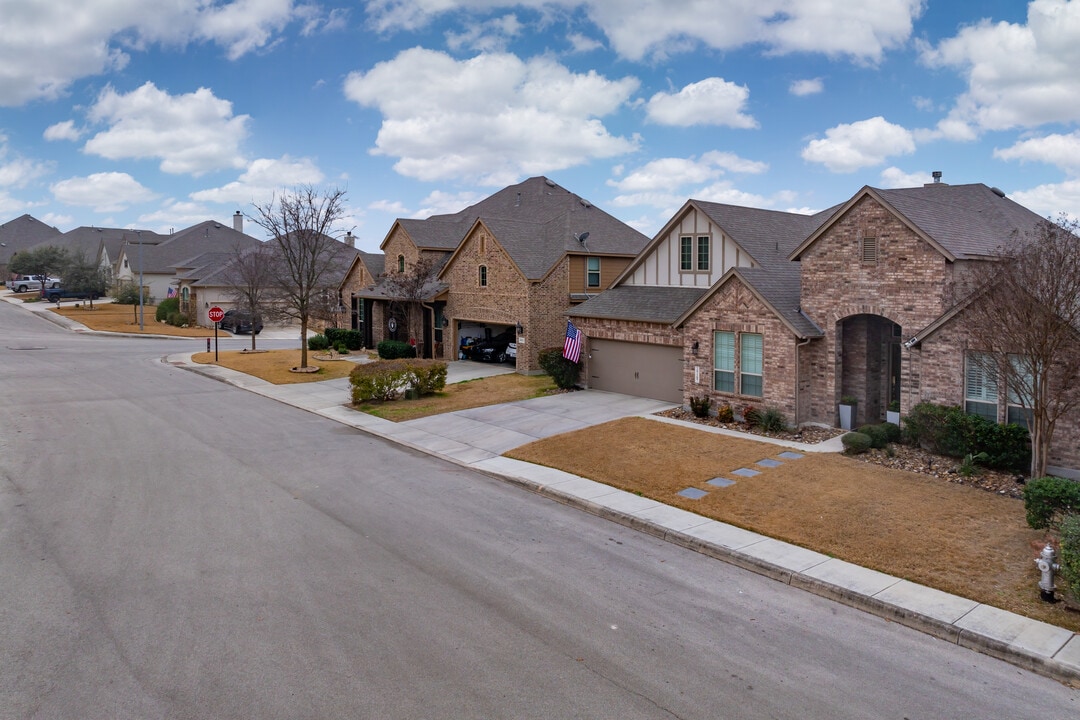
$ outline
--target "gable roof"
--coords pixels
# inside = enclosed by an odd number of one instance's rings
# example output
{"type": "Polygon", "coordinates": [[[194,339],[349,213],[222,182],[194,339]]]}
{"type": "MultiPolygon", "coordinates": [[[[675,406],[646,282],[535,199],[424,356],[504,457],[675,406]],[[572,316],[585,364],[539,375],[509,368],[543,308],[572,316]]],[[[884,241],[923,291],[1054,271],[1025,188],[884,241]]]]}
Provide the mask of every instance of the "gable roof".
{"type": "Polygon", "coordinates": [[[801,310],[800,283],[800,268],[796,263],[784,262],[769,268],[733,267],[691,307],[677,320],[676,325],[680,325],[690,318],[697,309],[728,283],[739,280],[779,319],[798,337],[804,339],[824,336],[824,331],[801,310]]]}
{"type": "Polygon", "coordinates": [[[205,253],[218,252],[229,252],[238,248],[257,247],[261,241],[216,221],[208,220],[167,236],[154,244],[147,243],[145,236],[151,234],[146,231],[132,238],[129,230],[128,246],[134,246],[137,250],[125,249],[130,261],[137,255],[139,242],[143,242],[143,272],[162,274],[173,274],[175,268],[185,262],[205,253]]]}
{"type": "Polygon", "coordinates": [[[820,227],[788,255],[794,261],[852,207],[866,197],[875,199],[951,262],[959,259],[989,256],[1015,233],[1024,234],[1032,230],[1044,218],[1008,198],[1000,191],[982,184],[950,185],[942,183],[932,183],[922,187],[884,190],[865,186],[841,207],[830,222],[820,227]]]}
{"type": "Polygon", "coordinates": [[[455,251],[479,220],[483,222],[525,276],[531,280],[542,279],[558,261],[568,253],[633,256],[649,242],[646,236],[541,175],[504,188],[485,199],[456,213],[432,216],[424,220],[397,219],[394,224],[404,229],[418,248],[455,251]],[[589,234],[584,243],[576,239],[585,233],[589,234]]]}
{"type": "Polygon", "coordinates": [[[57,239],[61,237],[61,233],[57,228],[50,226],[28,214],[25,214],[0,225],[0,263],[7,263],[13,254],[41,245],[50,244],[55,244],[57,239]]]}

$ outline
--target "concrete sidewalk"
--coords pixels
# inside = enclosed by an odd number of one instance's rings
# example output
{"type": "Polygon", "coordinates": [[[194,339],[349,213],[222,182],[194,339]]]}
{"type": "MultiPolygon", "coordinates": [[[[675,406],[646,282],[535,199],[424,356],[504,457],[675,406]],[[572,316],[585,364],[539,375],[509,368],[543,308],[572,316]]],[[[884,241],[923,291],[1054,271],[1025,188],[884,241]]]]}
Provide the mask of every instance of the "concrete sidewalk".
{"type": "MultiPolygon", "coordinates": [[[[502,457],[502,453],[534,440],[633,415],[663,422],[678,422],[653,414],[673,406],[669,403],[590,390],[456,412],[400,423],[383,420],[348,408],[349,386],[347,379],[279,386],[220,367],[190,363],[190,355],[176,355],[166,361],[438,457],[498,477],[555,500],[758,573],[1059,680],[1080,686],[1080,638],[1074,632],[868,569],[557,470],[502,457]]],[[[449,382],[502,372],[510,369],[473,363],[450,363],[449,382]]],[[[803,452],[841,451],[839,441],[818,445],[771,441],[778,446],[803,452]]],[[[715,428],[681,423],[704,431],[739,435],[715,428]]]]}

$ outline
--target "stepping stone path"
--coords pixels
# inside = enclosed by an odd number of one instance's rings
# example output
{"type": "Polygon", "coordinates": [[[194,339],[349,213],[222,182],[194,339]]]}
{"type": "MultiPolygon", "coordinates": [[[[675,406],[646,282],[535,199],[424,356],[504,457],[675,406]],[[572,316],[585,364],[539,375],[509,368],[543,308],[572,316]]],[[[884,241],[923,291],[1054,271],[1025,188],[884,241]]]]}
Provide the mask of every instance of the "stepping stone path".
{"type": "MultiPolygon", "coordinates": [[[[707,491],[691,487],[677,492],[678,495],[689,499],[698,500],[708,495],[707,491]]],[[[725,488],[734,485],[736,481],[722,477],[716,477],[706,482],[710,487],[725,488]]],[[[761,471],[749,468],[739,468],[734,470],[729,474],[744,477],[753,477],[762,473],[761,471]]],[[[755,462],[757,466],[768,469],[784,465],[783,461],[768,458],[755,462]]],[[[783,451],[777,455],[784,460],[796,460],[802,458],[803,454],[791,451],[783,451]]]]}

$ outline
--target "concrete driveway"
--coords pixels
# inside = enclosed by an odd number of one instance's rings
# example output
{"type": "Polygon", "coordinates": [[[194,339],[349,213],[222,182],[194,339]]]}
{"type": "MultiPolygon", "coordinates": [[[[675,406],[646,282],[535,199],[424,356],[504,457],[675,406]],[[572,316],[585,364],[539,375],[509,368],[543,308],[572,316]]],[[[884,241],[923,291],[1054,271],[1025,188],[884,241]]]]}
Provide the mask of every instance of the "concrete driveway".
{"type": "Polygon", "coordinates": [[[417,430],[458,442],[498,455],[516,447],[547,437],[630,416],[651,414],[675,406],[667,402],[593,390],[584,390],[553,395],[521,401],[458,411],[409,421],[401,424],[417,430]]]}

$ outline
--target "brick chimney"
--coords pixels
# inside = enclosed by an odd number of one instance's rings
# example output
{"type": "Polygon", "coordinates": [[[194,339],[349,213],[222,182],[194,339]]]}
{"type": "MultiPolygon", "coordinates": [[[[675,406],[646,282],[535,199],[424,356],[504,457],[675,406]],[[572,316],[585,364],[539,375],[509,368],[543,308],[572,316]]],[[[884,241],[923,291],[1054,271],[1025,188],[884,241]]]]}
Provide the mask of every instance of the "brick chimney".
{"type": "Polygon", "coordinates": [[[243,232],[243,216],[238,209],[233,216],[233,229],[238,232],[243,232]]]}

